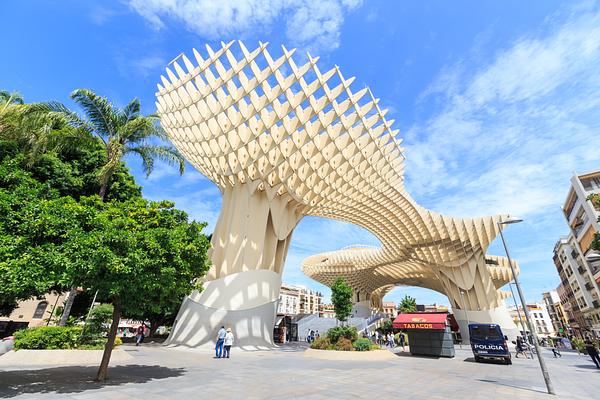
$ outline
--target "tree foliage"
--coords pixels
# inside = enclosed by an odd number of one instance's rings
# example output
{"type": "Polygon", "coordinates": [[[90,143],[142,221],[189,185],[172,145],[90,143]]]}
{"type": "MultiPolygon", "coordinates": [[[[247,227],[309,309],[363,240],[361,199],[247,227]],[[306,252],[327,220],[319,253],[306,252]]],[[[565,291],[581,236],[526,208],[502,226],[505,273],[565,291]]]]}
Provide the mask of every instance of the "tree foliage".
{"type": "Polygon", "coordinates": [[[53,290],[63,291],[70,287],[80,287],[92,292],[98,291],[98,300],[113,304],[111,326],[97,379],[105,379],[120,315],[155,320],[172,317],[184,296],[193,291],[195,278],[203,276],[208,268],[207,252],[210,240],[202,233],[205,223],[189,222],[185,212],[175,209],[172,201],[151,202],[141,198],[140,190],[122,161],[122,155],[132,152],[141,155],[145,172],[150,173],[155,158],[178,164],[183,169],[183,159],[173,148],[148,142],[155,137],[165,137],[155,116],[141,116],[139,101],[134,100],[122,109],[115,108],[105,99],[90,91],[78,90],[71,95],[87,113],[84,119],[57,103],[27,105],[18,95],[0,92],[0,312],[8,314],[18,301],[41,295],[53,290]]]}
{"type": "Polygon", "coordinates": [[[350,286],[346,283],[342,277],[338,277],[335,281],[331,288],[332,292],[332,301],[337,319],[343,322],[347,320],[350,315],[352,311],[352,290],[350,286]]]}
{"type": "MultiPolygon", "coordinates": [[[[591,248],[598,252],[600,252],[600,232],[595,232],[593,240],[591,244],[591,248]]],[[[600,210],[600,194],[593,194],[588,197],[589,202],[590,200],[596,210],[600,210]]],[[[600,222],[600,216],[597,221],[600,222]]]]}
{"type": "Polygon", "coordinates": [[[128,154],[136,154],[141,158],[144,171],[147,176],[152,172],[155,160],[160,160],[173,165],[177,165],[181,174],[184,170],[184,159],[173,146],[151,143],[152,139],[167,140],[166,134],[160,125],[157,115],[141,115],[141,105],[138,99],[133,99],[123,108],[115,107],[106,97],[100,96],[91,90],[87,89],[77,89],[71,93],[71,98],[83,109],[85,116],[81,116],[57,102],[46,103],[48,112],[60,115],[70,126],[97,138],[102,142],[105,151],[106,161],[98,171],[98,178],[100,183],[99,194],[104,201],[108,186],[114,174],[116,174],[122,162],[122,158],[128,154]]]}
{"type": "MultiPolygon", "coordinates": [[[[70,286],[70,278],[65,267],[67,261],[64,256],[65,244],[70,238],[68,234],[79,228],[78,214],[70,212],[80,207],[78,199],[98,192],[99,185],[94,173],[102,163],[102,153],[97,144],[84,148],[43,153],[32,163],[16,140],[0,140],[0,313],[6,315],[14,309],[17,301],[43,295],[52,290],[63,290],[70,286]]],[[[109,198],[117,200],[140,198],[140,189],[123,165],[108,190],[109,198]]]]}
{"type": "Polygon", "coordinates": [[[405,295],[398,306],[397,310],[401,313],[407,313],[414,312],[417,310],[416,305],[416,299],[408,295],[405,295]]]}

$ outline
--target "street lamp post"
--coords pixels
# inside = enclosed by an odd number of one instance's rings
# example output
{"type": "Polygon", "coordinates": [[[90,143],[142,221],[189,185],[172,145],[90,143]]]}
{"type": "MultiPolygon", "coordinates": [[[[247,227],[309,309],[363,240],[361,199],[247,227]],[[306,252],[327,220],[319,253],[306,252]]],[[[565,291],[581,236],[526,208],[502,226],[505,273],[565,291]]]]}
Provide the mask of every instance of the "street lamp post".
{"type": "MultiPolygon", "coordinates": [[[[498,226],[501,238],[507,257],[508,261],[513,277],[514,282],[517,289],[530,332],[533,334],[536,332],[531,321],[529,311],[527,308],[525,298],[511,259],[509,253],[506,242],[502,233],[502,225],[504,225],[522,222],[522,219],[510,218],[504,221],[498,222],[498,226]]],[[[555,393],[539,344],[536,337],[534,340],[534,344],[538,357],[538,361],[544,378],[548,393],[551,394],[556,394],[555,393]]]]}
{"type": "Polygon", "coordinates": [[[520,324],[523,329],[523,333],[526,338],[527,336],[527,330],[524,324],[523,319],[521,315],[520,310],[517,304],[517,300],[512,287],[512,282],[509,282],[509,286],[511,293],[511,295],[513,299],[517,313],[520,324]]]}

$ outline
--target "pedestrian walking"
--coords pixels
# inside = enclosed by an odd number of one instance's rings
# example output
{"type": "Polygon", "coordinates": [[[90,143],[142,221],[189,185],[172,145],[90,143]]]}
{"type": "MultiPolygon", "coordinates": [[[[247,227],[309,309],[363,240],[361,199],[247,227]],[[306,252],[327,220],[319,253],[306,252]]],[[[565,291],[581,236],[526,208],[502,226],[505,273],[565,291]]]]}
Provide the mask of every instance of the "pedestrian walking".
{"type": "Polygon", "coordinates": [[[585,340],[585,348],[588,353],[592,359],[596,366],[596,368],[600,368],[600,358],[597,350],[593,342],[590,338],[589,338],[585,340]]]}
{"type": "Polygon", "coordinates": [[[401,345],[403,352],[405,349],[405,337],[403,333],[400,333],[399,340],[400,338],[399,342],[400,340],[400,347],[401,345]]]}
{"type": "Polygon", "coordinates": [[[215,350],[216,353],[215,358],[221,358],[222,356],[223,349],[225,336],[226,336],[226,331],[224,326],[221,326],[221,327],[217,333],[217,336],[215,350]]]}
{"type": "Polygon", "coordinates": [[[557,343],[557,341],[551,341],[550,343],[552,347],[551,348],[552,351],[555,358],[559,357],[562,358],[562,356],[559,350],[557,343]]]}
{"type": "Polygon", "coordinates": [[[226,358],[230,358],[230,350],[234,342],[234,336],[232,332],[231,328],[227,328],[225,337],[224,338],[224,350],[223,357],[226,358]]]}
{"type": "Polygon", "coordinates": [[[515,358],[518,358],[519,354],[520,354],[524,355],[527,360],[528,356],[526,352],[526,345],[521,336],[516,337],[516,351],[515,358]]]}
{"type": "Polygon", "coordinates": [[[139,346],[143,341],[145,337],[145,325],[142,321],[142,324],[138,326],[136,333],[136,346],[139,346]]]}
{"type": "Polygon", "coordinates": [[[315,338],[320,338],[320,335],[318,329],[317,331],[316,329],[315,338]]]}
{"type": "Polygon", "coordinates": [[[311,343],[311,332],[310,327],[307,331],[306,339],[307,343],[311,343]]]}

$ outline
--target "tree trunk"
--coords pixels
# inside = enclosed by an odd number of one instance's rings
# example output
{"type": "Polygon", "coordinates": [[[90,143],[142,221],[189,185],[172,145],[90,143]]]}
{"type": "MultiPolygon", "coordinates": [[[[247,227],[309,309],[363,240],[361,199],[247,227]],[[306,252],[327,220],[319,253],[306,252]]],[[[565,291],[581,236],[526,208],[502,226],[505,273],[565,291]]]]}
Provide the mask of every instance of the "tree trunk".
{"type": "Polygon", "coordinates": [[[107,371],[117,332],[120,318],[121,314],[121,307],[119,298],[116,298],[113,302],[113,313],[111,326],[109,331],[107,343],[106,343],[102,359],[97,375],[96,380],[101,381],[106,380],[108,377],[107,371]]]}
{"type": "Polygon", "coordinates": [[[108,179],[103,179],[101,183],[99,194],[100,197],[103,202],[105,201],[106,194],[108,187],[108,179]]]}
{"type": "Polygon", "coordinates": [[[75,297],[77,294],[77,290],[76,286],[72,286],[69,293],[67,300],[65,303],[59,324],[59,326],[66,326],[75,297]]]}
{"type": "Polygon", "coordinates": [[[161,325],[163,318],[157,319],[159,318],[151,318],[149,319],[150,323],[149,332],[149,337],[154,337],[155,334],[159,326],[161,325]]]}

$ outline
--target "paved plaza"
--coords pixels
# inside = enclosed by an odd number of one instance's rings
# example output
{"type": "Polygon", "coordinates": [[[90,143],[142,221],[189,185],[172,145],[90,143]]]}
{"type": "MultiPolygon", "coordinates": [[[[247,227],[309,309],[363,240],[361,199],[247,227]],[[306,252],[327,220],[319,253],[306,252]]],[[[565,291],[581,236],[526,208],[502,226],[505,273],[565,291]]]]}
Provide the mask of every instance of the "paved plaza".
{"type": "Polygon", "coordinates": [[[596,370],[589,358],[572,353],[563,353],[563,359],[553,359],[550,353],[545,355],[558,396],[547,396],[536,360],[515,359],[512,366],[473,362],[470,351],[458,349],[454,359],[441,359],[417,357],[402,353],[378,356],[371,360],[345,359],[347,353],[327,352],[326,359],[314,351],[305,351],[304,345],[288,345],[273,351],[243,352],[234,348],[231,359],[213,359],[212,354],[206,351],[167,348],[157,345],[139,347],[123,345],[110,370],[110,380],[101,384],[92,381],[97,366],[80,361],[78,366],[65,366],[57,359],[50,365],[29,366],[24,362],[10,364],[0,358],[0,398],[37,399],[146,399],[204,398],[211,399],[276,399],[288,398],[315,399],[365,399],[369,398],[454,399],[460,392],[471,400],[484,399],[598,399],[600,380],[600,370],[596,370]]]}

